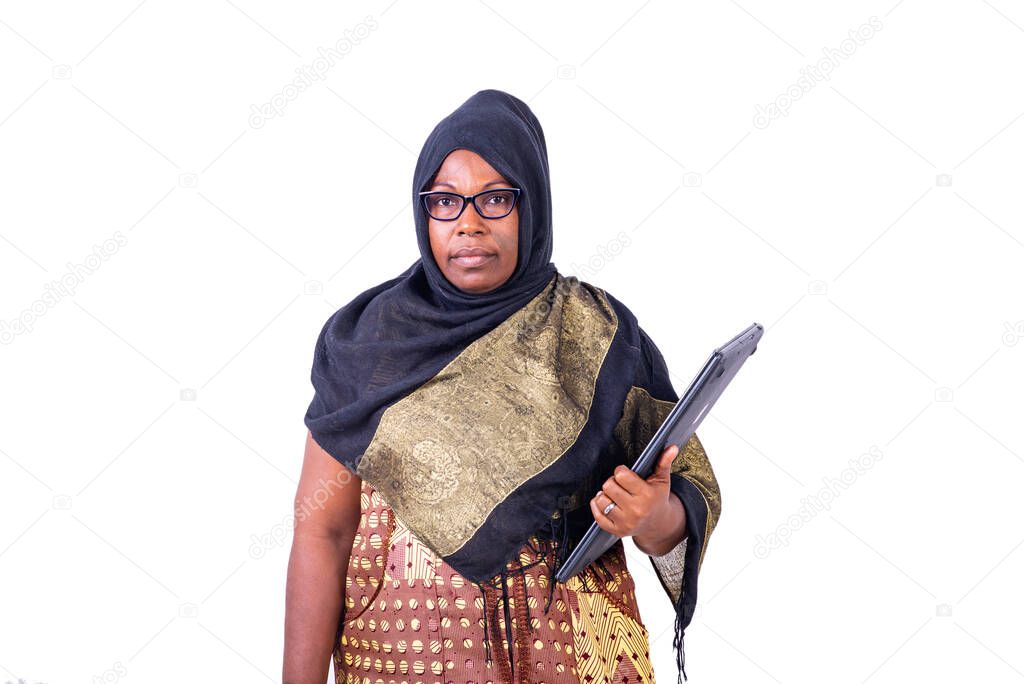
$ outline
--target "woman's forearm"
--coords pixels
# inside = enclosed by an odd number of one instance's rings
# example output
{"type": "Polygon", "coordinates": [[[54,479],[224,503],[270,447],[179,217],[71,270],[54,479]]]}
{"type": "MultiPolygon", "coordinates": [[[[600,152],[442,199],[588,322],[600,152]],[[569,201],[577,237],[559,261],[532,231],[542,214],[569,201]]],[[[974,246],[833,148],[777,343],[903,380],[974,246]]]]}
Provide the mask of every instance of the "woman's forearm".
{"type": "Polygon", "coordinates": [[[293,539],[287,572],[283,678],[283,684],[326,684],[339,619],[343,605],[346,572],[353,539],[305,532],[298,528],[293,539]]]}

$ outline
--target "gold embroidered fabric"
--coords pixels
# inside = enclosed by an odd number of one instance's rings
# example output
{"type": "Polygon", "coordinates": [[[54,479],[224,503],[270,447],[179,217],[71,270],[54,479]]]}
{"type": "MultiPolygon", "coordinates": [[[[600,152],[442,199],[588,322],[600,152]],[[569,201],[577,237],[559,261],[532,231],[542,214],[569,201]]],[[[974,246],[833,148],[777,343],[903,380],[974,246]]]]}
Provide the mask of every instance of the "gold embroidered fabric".
{"type": "Polygon", "coordinates": [[[357,474],[373,482],[415,534],[443,557],[456,552],[474,533],[511,491],[558,459],[574,443],[587,420],[598,375],[618,325],[618,317],[602,290],[559,272],[544,291],[486,335],[476,340],[419,389],[385,409],[373,438],[358,465],[357,474]]]}

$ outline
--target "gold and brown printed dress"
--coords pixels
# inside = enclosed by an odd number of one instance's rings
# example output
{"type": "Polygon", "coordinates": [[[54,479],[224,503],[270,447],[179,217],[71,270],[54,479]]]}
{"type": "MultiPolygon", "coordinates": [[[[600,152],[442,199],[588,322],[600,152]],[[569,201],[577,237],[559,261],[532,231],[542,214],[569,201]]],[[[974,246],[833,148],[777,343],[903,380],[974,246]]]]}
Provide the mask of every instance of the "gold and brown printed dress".
{"type": "Polygon", "coordinates": [[[345,589],[345,611],[333,657],[337,684],[500,684],[514,682],[557,684],[654,683],[650,659],[648,633],[641,619],[621,539],[597,562],[565,583],[557,583],[546,615],[551,578],[546,560],[541,560],[541,541],[534,536],[519,553],[524,575],[509,573],[507,586],[514,644],[515,679],[511,678],[501,588],[487,588],[487,621],[480,589],[439,558],[404,525],[378,491],[363,480],[361,494],[361,518],[353,544],[345,589]],[[487,663],[487,649],[482,638],[486,627],[489,635],[492,662],[487,663]],[[530,630],[520,627],[529,620],[530,630]]]}

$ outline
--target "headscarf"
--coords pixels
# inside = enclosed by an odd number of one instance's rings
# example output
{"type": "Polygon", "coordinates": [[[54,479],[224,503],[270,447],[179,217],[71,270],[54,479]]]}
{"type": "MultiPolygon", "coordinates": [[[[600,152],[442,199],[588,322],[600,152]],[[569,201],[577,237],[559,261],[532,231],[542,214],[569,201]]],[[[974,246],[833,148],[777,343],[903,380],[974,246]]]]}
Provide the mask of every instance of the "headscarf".
{"type": "MultiPolygon", "coordinates": [[[[423,144],[414,172],[412,196],[420,258],[399,275],[364,291],[328,318],[317,339],[311,376],[315,392],[304,419],[317,445],[379,490],[415,535],[458,572],[480,586],[500,576],[504,592],[507,569],[532,534],[549,539],[557,553],[551,575],[593,521],[587,502],[617,465],[636,455],[677,398],[662,357],[625,305],[599,288],[559,273],[552,261],[551,196],[546,144],[540,124],[526,103],[503,91],[481,89],[436,125],[423,144]],[[456,148],[476,152],[514,186],[520,189],[517,267],[505,283],[486,293],[463,292],[444,277],[431,252],[427,217],[417,193],[428,189],[443,160],[456,148]]],[[[673,472],[673,488],[689,508],[687,560],[692,566],[702,559],[708,515],[687,504],[706,500],[673,472]]],[[[665,587],[677,605],[677,654],[682,665],[681,632],[692,614],[697,584],[679,575],[683,586],[665,587]]],[[[506,634],[513,652],[506,593],[506,634]]]]}
{"type": "Polygon", "coordinates": [[[481,90],[436,125],[423,145],[413,177],[412,202],[417,242],[421,256],[400,275],[364,291],[332,315],[322,329],[315,351],[312,380],[316,393],[304,420],[320,447],[354,469],[370,440],[383,410],[433,377],[471,342],[490,331],[531,300],[550,282],[558,270],[550,260],[552,252],[551,198],[546,146],[540,124],[526,105],[513,96],[497,90],[481,90]],[[464,292],[446,279],[433,257],[429,240],[428,219],[417,193],[427,189],[447,154],[460,147],[478,153],[512,184],[523,189],[519,207],[519,234],[517,264],[510,278],[498,288],[486,293],[464,292]]]}

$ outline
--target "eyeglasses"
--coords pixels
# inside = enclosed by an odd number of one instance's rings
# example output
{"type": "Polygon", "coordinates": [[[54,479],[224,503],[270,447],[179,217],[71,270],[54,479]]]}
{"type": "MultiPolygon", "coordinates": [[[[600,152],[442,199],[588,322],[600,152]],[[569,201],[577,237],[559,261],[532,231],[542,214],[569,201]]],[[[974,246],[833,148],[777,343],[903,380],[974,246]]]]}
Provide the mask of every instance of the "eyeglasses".
{"type": "Polygon", "coordinates": [[[449,192],[434,192],[428,191],[419,193],[425,210],[433,219],[441,221],[453,221],[459,218],[468,204],[472,202],[478,214],[486,219],[499,219],[508,216],[514,208],[521,193],[520,188],[503,188],[484,191],[471,196],[466,196],[449,192]]]}

